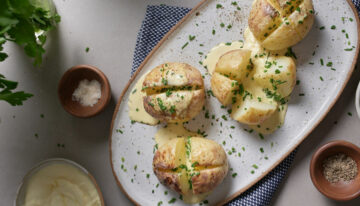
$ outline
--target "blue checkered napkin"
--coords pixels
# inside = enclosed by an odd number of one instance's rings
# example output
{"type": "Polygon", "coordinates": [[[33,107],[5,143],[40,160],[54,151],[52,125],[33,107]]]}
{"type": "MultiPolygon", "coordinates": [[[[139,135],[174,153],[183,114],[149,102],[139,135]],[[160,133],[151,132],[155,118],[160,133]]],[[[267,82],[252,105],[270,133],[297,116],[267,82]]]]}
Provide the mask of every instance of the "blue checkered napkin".
{"type": "MultiPolygon", "coordinates": [[[[145,18],[140,29],[137,39],[132,69],[132,75],[152,49],[171,28],[188,13],[192,9],[167,6],[148,6],[146,12],[145,18]]],[[[279,165],[260,181],[251,188],[227,204],[230,206],[259,206],[268,205],[274,193],[283,179],[295,156],[297,150],[295,150],[279,165]]],[[[360,0],[353,0],[354,3],[357,9],[360,10],[360,0]]]]}
{"type": "Polygon", "coordinates": [[[360,15],[360,0],[352,0],[352,1],[354,4],[360,15]]]}
{"type": "Polygon", "coordinates": [[[137,37],[136,46],[134,54],[131,74],[133,74],[137,69],[152,49],[172,27],[186,15],[191,9],[185,8],[166,6],[148,6],[146,12],[145,18],[143,22],[137,37]]]}

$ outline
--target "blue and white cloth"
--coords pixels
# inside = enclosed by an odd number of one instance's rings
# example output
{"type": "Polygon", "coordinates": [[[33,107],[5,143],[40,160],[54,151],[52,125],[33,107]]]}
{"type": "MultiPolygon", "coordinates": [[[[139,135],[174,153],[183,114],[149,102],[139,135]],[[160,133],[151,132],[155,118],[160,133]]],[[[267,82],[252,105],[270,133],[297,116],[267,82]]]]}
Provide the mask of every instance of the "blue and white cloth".
{"type": "MultiPolygon", "coordinates": [[[[146,12],[145,18],[140,29],[137,39],[132,69],[132,74],[133,74],[152,49],[172,27],[188,13],[192,9],[162,5],[160,6],[148,6],[146,12]]],[[[269,205],[271,198],[283,179],[295,156],[297,150],[295,150],[281,163],[272,171],[260,181],[245,192],[230,202],[226,205],[233,206],[260,206],[269,205]]],[[[360,0],[353,0],[354,3],[359,12],[360,9],[360,0]]]]}

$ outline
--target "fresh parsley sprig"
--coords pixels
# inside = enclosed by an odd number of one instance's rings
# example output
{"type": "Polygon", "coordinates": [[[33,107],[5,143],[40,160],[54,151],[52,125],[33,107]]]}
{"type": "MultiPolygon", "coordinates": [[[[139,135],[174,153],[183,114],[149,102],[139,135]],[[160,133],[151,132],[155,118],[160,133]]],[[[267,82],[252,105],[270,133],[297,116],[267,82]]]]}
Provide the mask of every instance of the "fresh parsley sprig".
{"type": "Polygon", "coordinates": [[[32,94],[26,93],[23,91],[14,92],[13,89],[14,91],[17,87],[18,83],[13,81],[7,80],[4,76],[0,74],[0,90],[1,88],[0,95],[0,100],[6,101],[7,102],[13,106],[23,105],[23,101],[24,101],[33,96],[32,94]]]}

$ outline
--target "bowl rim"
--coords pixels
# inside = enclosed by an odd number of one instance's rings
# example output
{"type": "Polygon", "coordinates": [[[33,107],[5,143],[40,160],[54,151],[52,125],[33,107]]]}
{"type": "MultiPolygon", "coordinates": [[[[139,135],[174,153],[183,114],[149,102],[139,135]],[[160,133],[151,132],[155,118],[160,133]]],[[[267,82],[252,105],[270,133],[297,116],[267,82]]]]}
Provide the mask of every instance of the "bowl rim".
{"type": "Polygon", "coordinates": [[[357,114],[360,119],[360,80],[356,91],[355,103],[355,107],[357,112],[357,114]]]}
{"type": "Polygon", "coordinates": [[[100,198],[101,206],[105,206],[103,195],[99,186],[96,181],[96,180],[88,170],[78,163],[74,161],[64,158],[50,158],[43,160],[31,167],[26,173],[23,177],[18,187],[17,186],[16,194],[13,206],[18,206],[17,204],[19,200],[23,187],[26,185],[26,181],[36,172],[43,167],[48,164],[52,164],[57,162],[61,162],[67,164],[69,164],[77,168],[82,172],[89,177],[90,180],[94,185],[100,198]]]}
{"type": "MultiPolygon", "coordinates": [[[[336,196],[336,197],[331,195],[324,190],[323,190],[316,177],[315,173],[315,169],[317,164],[319,160],[320,155],[326,151],[327,150],[336,146],[341,146],[353,149],[354,150],[358,153],[360,154],[360,148],[356,145],[350,142],[343,140],[333,140],[321,146],[316,150],[311,159],[310,164],[310,169],[309,167],[311,180],[313,184],[317,189],[320,192],[327,197],[334,200],[341,201],[346,201],[354,199],[360,196],[360,190],[354,193],[346,195],[340,196],[336,196]]],[[[360,175],[360,171],[358,171],[358,175],[360,175]]]]}
{"type": "Polygon", "coordinates": [[[58,87],[57,91],[59,100],[61,104],[65,111],[74,116],[80,118],[89,118],[97,115],[103,111],[109,103],[111,98],[111,86],[108,79],[104,73],[98,68],[94,66],[85,64],[78,64],[80,65],[76,65],[65,71],[61,77],[61,78],[58,83],[58,87]],[[68,110],[62,99],[61,91],[64,85],[64,81],[70,76],[72,72],[82,69],[87,69],[92,71],[96,73],[100,78],[103,82],[102,86],[104,86],[105,94],[102,93],[102,95],[106,95],[107,96],[102,96],[105,100],[105,102],[103,106],[98,108],[95,112],[91,113],[88,115],[84,115],[77,113],[75,113],[70,110],[68,110]]]}

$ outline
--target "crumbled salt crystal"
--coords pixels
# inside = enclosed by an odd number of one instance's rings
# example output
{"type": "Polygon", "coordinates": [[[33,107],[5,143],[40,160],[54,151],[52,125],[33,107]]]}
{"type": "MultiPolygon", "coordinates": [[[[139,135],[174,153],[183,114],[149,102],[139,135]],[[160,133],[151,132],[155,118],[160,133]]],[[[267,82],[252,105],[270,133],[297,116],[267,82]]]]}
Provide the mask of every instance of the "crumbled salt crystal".
{"type": "Polygon", "coordinates": [[[77,101],[83,106],[92,106],[96,104],[100,98],[101,96],[101,87],[100,83],[96,80],[92,80],[90,81],[86,79],[85,79],[81,81],[80,81],[78,86],[75,90],[72,95],[72,99],[75,101],[77,101]]]}

